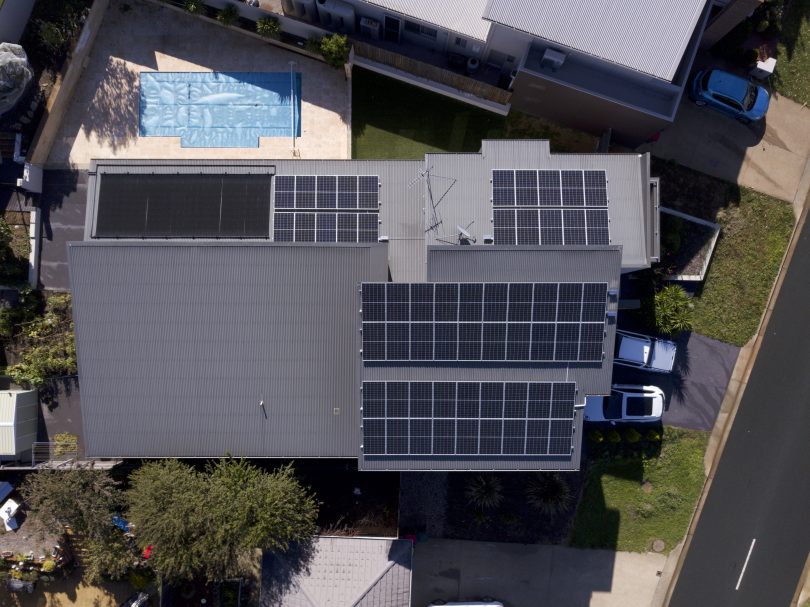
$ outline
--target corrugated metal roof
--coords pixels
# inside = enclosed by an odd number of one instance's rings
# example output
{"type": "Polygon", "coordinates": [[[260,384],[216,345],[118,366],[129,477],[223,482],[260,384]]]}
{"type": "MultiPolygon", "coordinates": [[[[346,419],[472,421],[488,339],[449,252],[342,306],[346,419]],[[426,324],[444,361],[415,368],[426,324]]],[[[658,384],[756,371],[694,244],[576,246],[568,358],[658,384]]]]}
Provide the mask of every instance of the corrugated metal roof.
{"type": "MultiPolygon", "coordinates": [[[[619,289],[621,250],[618,246],[603,247],[430,246],[427,252],[427,282],[606,282],[609,289],[619,289]]],[[[471,364],[452,366],[398,366],[394,363],[363,367],[363,381],[574,381],[577,385],[577,404],[583,405],[586,395],[609,394],[612,374],[612,365],[615,337],[615,321],[608,318],[605,327],[605,355],[603,363],[536,363],[528,366],[471,364]]],[[[469,457],[438,456],[422,457],[398,456],[394,457],[378,456],[360,457],[360,468],[366,470],[527,470],[574,470],[579,468],[580,449],[576,448],[570,458],[541,456],[520,458],[487,456],[469,457]]],[[[577,410],[574,422],[576,445],[581,435],[581,411],[577,410]]],[[[607,311],[617,311],[618,298],[609,296],[607,311]]]]}
{"type": "Polygon", "coordinates": [[[457,226],[465,227],[482,245],[484,235],[493,235],[492,215],[492,169],[562,169],[605,170],[608,187],[611,244],[622,246],[622,268],[627,269],[649,268],[652,253],[648,236],[649,198],[648,156],[644,154],[551,154],[548,141],[540,140],[484,140],[481,154],[426,154],[426,166],[430,168],[431,189],[434,203],[426,202],[426,228],[438,224],[437,229],[426,231],[427,244],[439,244],[456,241],[458,235],[457,226]]]}
{"type": "Polygon", "coordinates": [[[155,242],[71,242],[69,252],[78,361],[82,390],[83,436],[88,457],[216,457],[228,452],[236,456],[273,457],[356,457],[359,443],[356,312],[358,284],[363,281],[386,281],[388,274],[386,245],[350,246],[276,245],[271,243],[155,242]]]}
{"type": "Polygon", "coordinates": [[[445,29],[482,41],[486,41],[490,26],[489,22],[481,18],[489,0],[446,0],[442,1],[428,0],[365,0],[366,3],[374,5],[433,24],[445,29]]]}
{"type": "Polygon", "coordinates": [[[315,540],[311,559],[306,563],[306,570],[293,573],[294,564],[268,553],[263,560],[261,606],[266,607],[410,607],[412,545],[408,540],[332,537],[320,537],[315,540]],[[286,580],[287,588],[280,588],[279,580],[286,580]],[[292,579],[286,579],[292,574],[292,579]]]}
{"type": "Polygon", "coordinates": [[[656,0],[652,2],[618,2],[614,0],[539,0],[532,2],[513,0],[491,0],[483,13],[484,19],[523,31],[532,35],[668,81],[672,81],[706,4],[706,0],[656,0]]]}

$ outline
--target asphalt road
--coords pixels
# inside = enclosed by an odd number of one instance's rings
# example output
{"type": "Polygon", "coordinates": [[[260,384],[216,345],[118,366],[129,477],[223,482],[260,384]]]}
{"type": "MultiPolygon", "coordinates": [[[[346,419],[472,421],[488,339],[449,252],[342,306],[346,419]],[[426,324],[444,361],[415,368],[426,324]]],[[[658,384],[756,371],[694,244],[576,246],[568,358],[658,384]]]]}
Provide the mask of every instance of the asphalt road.
{"type": "Polygon", "coordinates": [[[806,223],[802,231],[744,394],[669,606],[777,607],[788,606],[797,587],[810,547],[810,223],[806,223]]]}

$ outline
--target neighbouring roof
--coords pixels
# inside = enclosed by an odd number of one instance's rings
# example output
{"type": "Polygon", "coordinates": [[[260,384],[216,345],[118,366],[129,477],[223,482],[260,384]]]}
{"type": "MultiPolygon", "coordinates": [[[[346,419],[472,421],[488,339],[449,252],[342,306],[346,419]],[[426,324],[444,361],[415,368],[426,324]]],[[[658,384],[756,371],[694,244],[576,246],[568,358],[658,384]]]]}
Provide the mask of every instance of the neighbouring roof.
{"type": "Polygon", "coordinates": [[[358,337],[354,320],[358,309],[357,283],[388,279],[386,245],[329,246],[263,243],[125,242],[70,242],[69,253],[79,373],[81,378],[83,433],[86,455],[93,457],[218,457],[227,452],[244,457],[356,457],[359,441],[357,365],[358,337]]]}
{"type": "Polygon", "coordinates": [[[490,23],[481,18],[487,5],[488,0],[468,0],[463,2],[426,0],[365,0],[369,4],[374,5],[412,17],[481,41],[486,41],[490,26],[490,23]]]}
{"type": "Polygon", "coordinates": [[[34,390],[22,391],[18,390],[14,391],[5,390],[0,393],[0,456],[10,457],[15,456],[31,448],[31,444],[37,439],[37,423],[39,411],[38,393],[34,390]]]}
{"type": "Polygon", "coordinates": [[[490,0],[483,14],[484,19],[523,31],[537,37],[581,51],[597,57],[668,81],[672,81],[706,4],[706,0],[656,0],[652,2],[617,2],[613,0],[572,1],[568,0],[538,0],[534,2],[511,0],[490,0]]]}
{"type": "Polygon", "coordinates": [[[300,560],[281,557],[268,552],[264,556],[262,566],[262,586],[261,607],[410,607],[412,555],[412,543],[406,540],[367,538],[319,537],[314,541],[312,558],[302,567],[300,560]]]}

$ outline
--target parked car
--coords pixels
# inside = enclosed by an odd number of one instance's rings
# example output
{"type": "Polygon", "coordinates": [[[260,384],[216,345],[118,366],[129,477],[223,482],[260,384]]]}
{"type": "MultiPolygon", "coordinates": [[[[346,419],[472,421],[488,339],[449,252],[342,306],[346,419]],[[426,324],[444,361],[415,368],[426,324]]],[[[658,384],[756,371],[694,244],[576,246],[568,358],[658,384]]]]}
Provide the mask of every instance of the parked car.
{"type": "Polygon", "coordinates": [[[613,385],[610,396],[587,396],[583,420],[591,422],[608,422],[612,423],[623,422],[655,422],[660,421],[664,408],[665,396],[662,390],[656,386],[643,386],[618,384],[613,385]]]}
{"type": "Polygon", "coordinates": [[[659,373],[670,373],[673,369],[678,346],[673,342],[630,332],[616,330],[617,340],[616,351],[613,363],[659,373]]]}
{"type": "Polygon", "coordinates": [[[765,117],[769,106],[769,93],[763,86],[745,78],[718,69],[700,70],[693,79],[690,88],[690,96],[696,105],[710,107],[735,118],[745,124],[758,121],[765,117]]]}
{"type": "Polygon", "coordinates": [[[120,607],[144,607],[150,604],[150,595],[145,592],[139,592],[134,594],[121,604],[120,607]]]}

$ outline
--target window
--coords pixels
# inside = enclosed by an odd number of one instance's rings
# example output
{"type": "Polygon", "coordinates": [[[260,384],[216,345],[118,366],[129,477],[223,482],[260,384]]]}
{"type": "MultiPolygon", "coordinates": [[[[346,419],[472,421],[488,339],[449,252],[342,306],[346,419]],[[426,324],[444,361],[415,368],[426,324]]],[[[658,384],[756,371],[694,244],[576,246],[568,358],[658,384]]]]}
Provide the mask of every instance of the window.
{"type": "Polygon", "coordinates": [[[717,100],[733,109],[737,111],[742,111],[742,107],[737,101],[726,96],[722,95],[718,93],[712,93],[713,97],[717,100]]]}
{"type": "Polygon", "coordinates": [[[460,48],[466,48],[467,44],[467,40],[463,38],[459,37],[455,37],[455,45],[459,47],[460,48]]]}
{"type": "Polygon", "coordinates": [[[411,21],[404,21],[404,30],[407,32],[420,35],[426,37],[436,40],[438,33],[436,29],[430,28],[411,21]]]}

